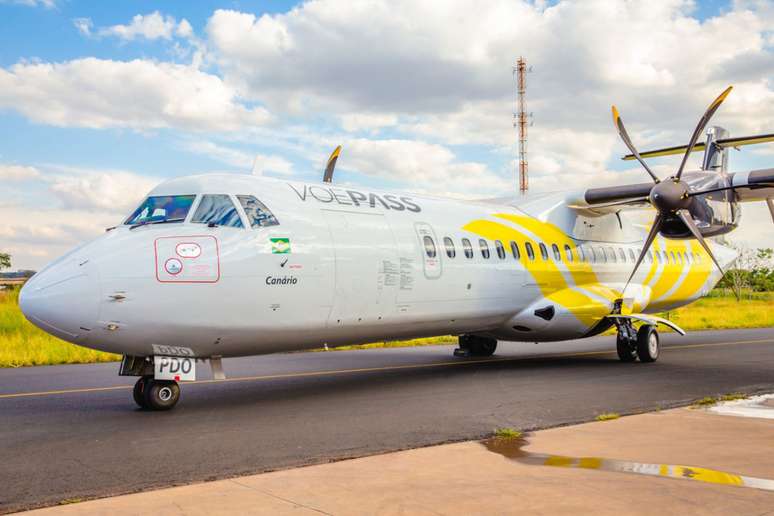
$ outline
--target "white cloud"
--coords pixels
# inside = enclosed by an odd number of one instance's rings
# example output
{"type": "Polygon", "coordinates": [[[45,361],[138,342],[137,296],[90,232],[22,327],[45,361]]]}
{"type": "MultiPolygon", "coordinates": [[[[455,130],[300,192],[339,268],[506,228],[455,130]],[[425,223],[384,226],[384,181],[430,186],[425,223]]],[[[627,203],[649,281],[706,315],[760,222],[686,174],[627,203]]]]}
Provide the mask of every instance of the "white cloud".
{"type": "Polygon", "coordinates": [[[93,25],[93,23],[91,19],[87,17],[80,17],[72,20],[73,24],[76,28],[83,36],[90,37],[92,33],[91,32],[93,25]]]}
{"type": "Polygon", "coordinates": [[[291,163],[280,156],[251,153],[241,150],[217,144],[210,141],[198,140],[183,143],[183,148],[191,152],[203,155],[230,165],[250,171],[255,166],[256,170],[284,175],[291,174],[293,169],[291,163]]]}
{"type": "Polygon", "coordinates": [[[57,0],[0,0],[0,5],[1,3],[22,5],[30,7],[36,7],[41,6],[45,8],[50,9],[56,7],[57,0]]]}
{"type": "Polygon", "coordinates": [[[492,172],[482,163],[457,161],[455,155],[447,148],[440,145],[411,140],[390,139],[386,140],[372,140],[359,138],[346,141],[343,145],[343,153],[337,164],[339,168],[406,184],[411,188],[438,193],[462,193],[472,196],[501,191],[508,186],[502,178],[492,172]]]}
{"type": "Polygon", "coordinates": [[[124,40],[133,40],[137,38],[144,38],[150,40],[162,38],[168,40],[172,39],[173,35],[179,30],[183,32],[192,32],[190,24],[184,20],[178,25],[174,17],[167,15],[162,15],[158,10],[146,15],[135,15],[129,24],[125,25],[121,24],[103,28],[100,29],[98,33],[102,36],[114,36],[124,40]]]}
{"type": "Polygon", "coordinates": [[[76,169],[64,167],[57,167],[61,172],[47,175],[46,180],[49,184],[49,190],[61,201],[64,208],[80,210],[95,210],[109,211],[115,213],[123,213],[135,207],[149,190],[161,180],[124,171],[99,171],[76,169]]]}
{"type": "Polygon", "coordinates": [[[596,161],[584,163],[586,170],[622,151],[614,140],[609,105],[617,103],[634,138],[641,146],[673,145],[685,141],[703,110],[730,82],[737,87],[715,119],[738,135],[763,130],[774,123],[773,50],[768,42],[774,17],[770,2],[738,2],[728,10],[702,22],[692,17],[695,5],[689,0],[669,0],[647,3],[590,0],[582,2],[560,1],[548,7],[543,3],[505,0],[481,3],[462,0],[444,2],[372,1],[353,4],[344,0],[319,0],[305,3],[285,13],[258,15],[218,9],[206,24],[210,49],[226,80],[273,110],[293,114],[333,114],[346,132],[396,131],[445,144],[481,144],[508,154],[516,137],[510,121],[515,87],[510,71],[517,56],[525,55],[535,71],[528,75],[528,108],[536,114],[529,142],[530,155],[540,166],[552,161],[564,170],[569,160],[580,163],[592,152],[596,161]]]}
{"type": "Polygon", "coordinates": [[[40,174],[39,170],[34,167],[28,166],[5,164],[0,164],[0,181],[26,181],[38,178],[40,174]]]}
{"type": "Polygon", "coordinates": [[[7,69],[0,68],[0,108],[17,110],[34,121],[53,125],[97,128],[124,127],[139,130],[174,127],[192,131],[229,131],[266,123],[270,118],[268,112],[260,107],[247,107],[239,102],[236,91],[217,76],[203,72],[192,66],[136,59],[128,62],[88,58],[60,63],[38,63],[20,62],[7,69]]]}

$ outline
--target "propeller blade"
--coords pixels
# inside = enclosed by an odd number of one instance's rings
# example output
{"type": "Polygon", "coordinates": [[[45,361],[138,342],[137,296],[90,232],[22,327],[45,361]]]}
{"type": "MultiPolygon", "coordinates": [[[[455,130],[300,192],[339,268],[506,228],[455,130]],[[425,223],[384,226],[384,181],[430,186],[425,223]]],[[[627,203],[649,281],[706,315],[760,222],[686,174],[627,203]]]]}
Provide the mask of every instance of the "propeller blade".
{"type": "Polygon", "coordinates": [[[679,180],[681,176],[688,158],[700,135],[715,112],[731,91],[733,87],[730,86],[720,94],[710,105],[699,121],[699,122],[695,129],[682,160],[682,161],[675,177],[679,180]]]}
{"type": "Polygon", "coordinates": [[[327,163],[326,168],[324,172],[323,182],[327,183],[331,183],[332,181],[333,174],[337,160],[341,151],[341,147],[339,144],[334,150],[330,156],[327,163]]]}
{"type": "Polygon", "coordinates": [[[709,189],[701,191],[689,192],[687,197],[691,197],[728,190],[734,190],[742,188],[748,188],[752,190],[759,188],[774,188],[774,183],[758,183],[754,184],[740,185],[732,186],[728,186],[716,188],[709,189]]]}
{"type": "Polygon", "coordinates": [[[767,204],[772,218],[772,222],[774,222],[774,200],[771,198],[767,198],[767,204]]]}
{"type": "Polygon", "coordinates": [[[633,144],[626,130],[617,108],[612,105],[612,111],[614,123],[621,138],[632,154],[640,163],[656,183],[660,182],[659,178],[652,171],[645,162],[633,144]]]}
{"type": "Polygon", "coordinates": [[[682,209],[677,212],[677,214],[686,225],[705,250],[709,255],[717,267],[721,274],[725,274],[725,273],[720,265],[717,261],[705,240],[695,224],[688,210],[682,209]]]}
{"type": "Polygon", "coordinates": [[[622,292],[622,296],[631,281],[637,270],[647,253],[652,243],[655,239],[659,232],[663,223],[663,216],[659,212],[653,222],[652,226],[637,260],[635,266],[630,275],[622,292]]]}

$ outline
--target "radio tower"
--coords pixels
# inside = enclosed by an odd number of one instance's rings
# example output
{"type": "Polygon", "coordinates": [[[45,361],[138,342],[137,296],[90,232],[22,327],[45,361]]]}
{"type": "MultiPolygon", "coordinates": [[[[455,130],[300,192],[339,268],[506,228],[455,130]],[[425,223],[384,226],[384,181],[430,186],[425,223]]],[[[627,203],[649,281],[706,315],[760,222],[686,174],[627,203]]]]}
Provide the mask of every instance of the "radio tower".
{"type": "Polygon", "coordinates": [[[526,87],[526,73],[530,70],[527,70],[526,61],[523,57],[519,57],[513,71],[517,77],[517,113],[514,113],[514,127],[518,128],[519,171],[519,190],[522,195],[528,190],[528,172],[527,149],[527,129],[528,115],[526,111],[526,103],[525,99],[526,87]]]}

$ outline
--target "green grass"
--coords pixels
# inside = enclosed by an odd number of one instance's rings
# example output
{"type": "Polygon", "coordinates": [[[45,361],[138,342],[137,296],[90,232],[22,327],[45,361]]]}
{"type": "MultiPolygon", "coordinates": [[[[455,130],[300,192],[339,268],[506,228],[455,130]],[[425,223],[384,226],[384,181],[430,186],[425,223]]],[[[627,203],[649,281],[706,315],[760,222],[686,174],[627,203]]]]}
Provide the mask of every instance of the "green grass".
{"type": "Polygon", "coordinates": [[[0,367],[15,367],[40,365],[104,362],[120,360],[120,356],[89,349],[68,343],[46,333],[29,323],[18,308],[18,286],[10,289],[0,290],[0,367]]]}
{"type": "Polygon", "coordinates": [[[507,427],[495,429],[494,433],[494,437],[500,439],[517,439],[521,438],[523,434],[521,431],[507,427]]]}
{"type": "Polygon", "coordinates": [[[606,421],[615,420],[620,418],[620,415],[617,413],[604,413],[597,415],[595,418],[596,421],[606,421]]]}
{"type": "Polygon", "coordinates": [[[745,298],[738,302],[733,296],[715,296],[703,298],[690,305],[667,312],[658,315],[672,321],[685,330],[724,329],[774,327],[774,292],[746,293],[745,298]]]}

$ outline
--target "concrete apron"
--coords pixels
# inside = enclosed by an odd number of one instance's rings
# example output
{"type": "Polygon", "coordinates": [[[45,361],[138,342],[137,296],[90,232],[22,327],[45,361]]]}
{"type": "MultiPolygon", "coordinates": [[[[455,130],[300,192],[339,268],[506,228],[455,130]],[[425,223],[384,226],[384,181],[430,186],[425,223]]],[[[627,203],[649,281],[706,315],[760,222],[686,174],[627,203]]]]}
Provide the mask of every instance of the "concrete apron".
{"type": "Polygon", "coordinates": [[[705,409],[682,408],[535,432],[523,442],[467,442],[423,448],[326,464],[52,507],[32,512],[42,514],[110,514],[114,516],[137,514],[315,514],[559,514],[643,514],[666,513],[697,514],[754,514],[774,511],[774,467],[774,420],[760,414],[774,411],[771,395],[705,409]],[[748,410],[726,411],[729,406],[748,410]]]}

